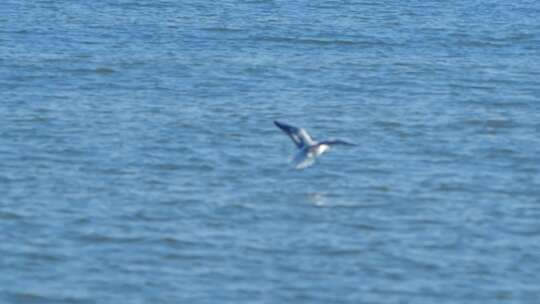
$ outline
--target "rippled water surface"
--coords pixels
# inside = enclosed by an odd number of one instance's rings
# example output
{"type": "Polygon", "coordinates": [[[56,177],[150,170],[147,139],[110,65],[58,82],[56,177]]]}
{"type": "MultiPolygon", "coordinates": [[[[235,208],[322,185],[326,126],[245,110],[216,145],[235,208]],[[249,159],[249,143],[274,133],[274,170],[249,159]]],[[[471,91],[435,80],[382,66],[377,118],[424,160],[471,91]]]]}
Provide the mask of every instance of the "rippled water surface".
{"type": "Polygon", "coordinates": [[[0,3],[0,244],[0,303],[540,303],[540,4],[535,1],[264,1],[23,1],[7,0],[0,3]],[[295,151],[291,141],[271,123],[276,119],[306,128],[316,138],[342,137],[357,143],[357,147],[336,147],[305,171],[292,170],[288,161],[295,151]]]}

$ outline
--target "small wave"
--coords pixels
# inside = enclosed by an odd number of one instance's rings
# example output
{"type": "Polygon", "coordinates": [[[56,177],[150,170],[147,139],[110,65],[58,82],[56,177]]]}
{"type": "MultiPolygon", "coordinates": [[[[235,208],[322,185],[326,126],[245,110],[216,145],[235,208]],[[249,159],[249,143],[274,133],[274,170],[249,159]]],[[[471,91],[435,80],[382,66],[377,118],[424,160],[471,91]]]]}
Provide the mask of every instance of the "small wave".
{"type": "Polygon", "coordinates": [[[509,128],[514,127],[514,123],[513,122],[509,120],[492,119],[486,121],[485,124],[486,127],[491,128],[497,129],[500,128],[509,128]]]}
{"type": "Polygon", "coordinates": [[[445,192],[450,192],[467,193],[471,193],[472,189],[466,185],[465,184],[449,183],[440,183],[434,190],[434,191],[445,192]]]}
{"type": "Polygon", "coordinates": [[[325,256],[335,257],[344,256],[349,256],[354,257],[362,255],[365,251],[360,249],[354,248],[339,248],[326,247],[322,248],[319,248],[317,251],[321,254],[325,256]]]}
{"type": "Polygon", "coordinates": [[[218,32],[222,33],[227,32],[240,32],[244,31],[242,29],[238,29],[223,27],[210,27],[206,28],[202,28],[203,31],[214,32],[218,32]]]}
{"type": "Polygon", "coordinates": [[[6,294],[6,298],[11,300],[15,303],[94,303],[92,300],[84,298],[71,296],[53,296],[53,297],[46,295],[39,294],[32,292],[11,292],[6,294]]]}
{"type": "Polygon", "coordinates": [[[14,293],[8,294],[8,298],[12,299],[14,303],[52,303],[53,299],[50,298],[45,296],[30,292],[18,292],[14,293]]]}
{"type": "Polygon", "coordinates": [[[383,128],[384,129],[398,129],[403,127],[403,124],[399,122],[395,121],[376,121],[374,124],[383,128]]]}
{"type": "Polygon", "coordinates": [[[482,128],[485,132],[490,133],[497,132],[514,128],[518,125],[514,122],[509,120],[497,119],[490,119],[486,120],[476,119],[472,119],[464,121],[465,124],[470,126],[482,128]]]}
{"type": "Polygon", "coordinates": [[[14,30],[16,31],[8,30],[0,30],[0,33],[11,34],[27,34],[31,32],[28,30],[22,29],[24,30],[14,30]]]}
{"type": "Polygon", "coordinates": [[[206,258],[205,257],[205,256],[197,254],[179,253],[169,253],[171,254],[166,254],[162,257],[166,260],[188,261],[199,261],[206,258]]]}
{"type": "Polygon", "coordinates": [[[100,74],[110,74],[116,72],[112,69],[108,68],[98,68],[94,70],[95,73],[100,74]]]}
{"type": "Polygon", "coordinates": [[[180,248],[185,247],[192,247],[201,244],[193,241],[185,240],[181,240],[175,237],[167,236],[168,237],[164,237],[157,240],[158,243],[161,243],[171,247],[176,247],[180,248]]]}
{"type": "Polygon", "coordinates": [[[181,170],[183,167],[177,164],[171,163],[163,163],[159,164],[155,164],[153,167],[158,170],[163,171],[174,171],[181,170]]]}
{"type": "Polygon", "coordinates": [[[104,75],[108,75],[116,72],[115,71],[115,70],[109,68],[105,68],[101,67],[103,68],[89,69],[78,69],[68,70],[68,72],[75,74],[81,74],[86,75],[93,74],[104,75]]]}
{"type": "Polygon", "coordinates": [[[145,238],[141,237],[114,236],[110,236],[102,234],[90,233],[92,234],[87,234],[80,237],[83,240],[92,243],[134,243],[141,242],[145,240],[145,238]]]}
{"type": "Polygon", "coordinates": [[[15,213],[9,212],[0,212],[0,219],[5,220],[14,220],[21,219],[24,217],[20,215],[15,213]]]}
{"type": "Polygon", "coordinates": [[[63,254],[58,254],[43,252],[28,252],[30,253],[25,253],[24,255],[33,261],[37,263],[38,262],[50,263],[53,262],[60,262],[69,259],[69,256],[67,256],[63,254]]]}
{"type": "Polygon", "coordinates": [[[375,43],[369,42],[363,42],[350,40],[338,39],[327,39],[305,38],[281,37],[257,37],[256,40],[266,42],[289,43],[299,44],[316,45],[330,45],[353,46],[359,46],[368,47],[378,45],[380,46],[380,42],[375,43]]]}

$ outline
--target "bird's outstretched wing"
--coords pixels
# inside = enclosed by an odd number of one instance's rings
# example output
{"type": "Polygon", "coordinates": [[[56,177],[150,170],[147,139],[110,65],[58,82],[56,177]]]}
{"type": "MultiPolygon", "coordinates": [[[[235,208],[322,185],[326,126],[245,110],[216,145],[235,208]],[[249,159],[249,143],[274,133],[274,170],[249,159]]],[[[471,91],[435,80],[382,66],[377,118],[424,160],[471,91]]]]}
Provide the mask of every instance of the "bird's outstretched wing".
{"type": "Polygon", "coordinates": [[[325,140],[317,143],[317,145],[330,145],[328,146],[337,145],[355,146],[356,146],[355,144],[350,142],[338,139],[333,139],[331,140],[325,140]]]}
{"type": "Polygon", "coordinates": [[[292,126],[276,121],[273,123],[289,136],[296,145],[300,149],[307,146],[311,146],[314,142],[308,133],[303,129],[292,126]]]}

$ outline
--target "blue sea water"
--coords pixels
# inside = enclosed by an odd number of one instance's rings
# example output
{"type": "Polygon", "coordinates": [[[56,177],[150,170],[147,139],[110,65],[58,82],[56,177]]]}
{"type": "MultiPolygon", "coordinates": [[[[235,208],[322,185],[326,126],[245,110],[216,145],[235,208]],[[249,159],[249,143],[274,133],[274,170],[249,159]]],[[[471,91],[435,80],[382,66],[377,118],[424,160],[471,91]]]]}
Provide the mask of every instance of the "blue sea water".
{"type": "Polygon", "coordinates": [[[304,1],[259,0],[239,1],[3,0],[0,9],[0,303],[540,303],[540,1],[304,1]],[[314,166],[302,171],[292,170],[289,161],[295,147],[271,122],[276,119],[306,128],[314,138],[342,137],[357,143],[356,147],[338,147],[323,155],[314,166]]]}

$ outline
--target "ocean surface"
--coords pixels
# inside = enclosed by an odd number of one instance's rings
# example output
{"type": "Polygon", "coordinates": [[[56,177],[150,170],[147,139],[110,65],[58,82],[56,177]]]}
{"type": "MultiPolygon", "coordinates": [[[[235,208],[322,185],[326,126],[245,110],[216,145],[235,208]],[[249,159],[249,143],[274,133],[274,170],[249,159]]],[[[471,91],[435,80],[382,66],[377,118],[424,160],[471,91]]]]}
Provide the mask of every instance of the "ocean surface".
{"type": "Polygon", "coordinates": [[[254,0],[250,1],[2,0],[0,10],[0,303],[459,303],[540,303],[540,1],[390,1],[308,1],[254,0]],[[293,170],[289,161],[296,151],[290,139],[272,124],[274,119],[305,128],[315,139],[342,138],[358,143],[356,147],[335,147],[304,171],[293,170]]]}

